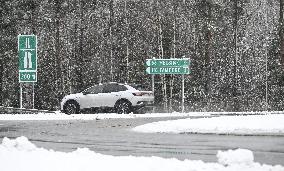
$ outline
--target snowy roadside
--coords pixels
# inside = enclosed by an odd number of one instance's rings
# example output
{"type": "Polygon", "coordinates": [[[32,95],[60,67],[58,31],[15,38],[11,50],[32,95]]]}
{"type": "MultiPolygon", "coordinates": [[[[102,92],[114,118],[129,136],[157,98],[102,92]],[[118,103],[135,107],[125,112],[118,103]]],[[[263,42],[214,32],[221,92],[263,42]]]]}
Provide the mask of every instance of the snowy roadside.
{"type": "Polygon", "coordinates": [[[77,171],[81,170],[88,171],[98,170],[103,171],[161,171],[236,171],[240,170],[249,171],[284,171],[284,167],[280,165],[273,166],[254,162],[254,158],[253,154],[250,150],[242,149],[223,151],[218,151],[217,155],[218,161],[217,163],[208,163],[198,160],[187,160],[167,159],[156,157],[113,156],[100,154],[92,151],[86,148],[81,149],[71,152],[60,152],[37,147],[24,137],[18,137],[20,138],[12,139],[4,138],[0,147],[0,152],[1,170],[6,171],[39,171],[37,170],[46,171],[60,171],[64,170],[73,171],[77,171]]]}
{"type": "Polygon", "coordinates": [[[224,116],[208,118],[189,119],[191,118],[168,121],[163,121],[151,123],[135,127],[133,130],[138,132],[151,133],[198,133],[223,134],[246,135],[284,135],[284,114],[279,114],[275,115],[263,115],[241,116],[224,116]]]}
{"type": "Polygon", "coordinates": [[[0,120],[91,120],[112,119],[116,119],[123,118],[121,119],[136,118],[153,118],[174,117],[182,117],[199,116],[201,117],[210,116],[210,114],[204,113],[157,113],[137,114],[121,114],[111,113],[91,114],[81,114],[67,115],[63,113],[58,112],[56,113],[49,113],[29,114],[0,114],[0,120]]]}
{"type": "Polygon", "coordinates": [[[0,120],[92,120],[109,119],[126,118],[124,119],[133,118],[152,118],[175,117],[205,117],[209,116],[236,115],[256,115],[275,114],[279,114],[284,112],[279,112],[275,111],[277,112],[198,112],[180,113],[176,112],[170,113],[157,113],[135,114],[119,114],[111,113],[89,114],[81,114],[67,115],[63,113],[59,112],[51,113],[26,114],[0,114],[0,120]]]}

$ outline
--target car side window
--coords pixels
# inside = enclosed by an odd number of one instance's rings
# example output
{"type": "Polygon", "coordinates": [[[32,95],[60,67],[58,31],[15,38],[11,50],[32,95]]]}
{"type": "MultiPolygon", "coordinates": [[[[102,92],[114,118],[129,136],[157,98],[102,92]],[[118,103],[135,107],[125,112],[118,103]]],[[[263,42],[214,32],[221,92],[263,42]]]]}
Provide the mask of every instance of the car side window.
{"type": "Polygon", "coordinates": [[[96,86],[96,88],[90,93],[95,94],[102,93],[103,87],[102,85],[100,85],[96,86]]]}
{"type": "Polygon", "coordinates": [[[95,94],[102,93],[103,87],[102,85],[98,85],[96,86],[90,87],[90,88],[84,91],[83,92],[83,93],[88,94],[95,94]]]}
{"type": "Polygon", "coordinates": [[[103,93],[109,93],[114,92],[113,89],[114,91],[114,86],[116,85],[113,84],[109,84],[105,85],[105,86],[103,90],[103,93]]]}
{"type": "Polygon", "coordinates": [[[126,87],[123,85],[118,85],[117,90],[120,91],[124,91],[128,90],[127,87],[126,87]]]}
{"type": "Polygon", "coordinates": [[[127,89],[125,86],[116,84],[107,84],[109,85],[105,85],[103,92],[106,93],[117,92],[122,91],[126,91],[127,89]]]}

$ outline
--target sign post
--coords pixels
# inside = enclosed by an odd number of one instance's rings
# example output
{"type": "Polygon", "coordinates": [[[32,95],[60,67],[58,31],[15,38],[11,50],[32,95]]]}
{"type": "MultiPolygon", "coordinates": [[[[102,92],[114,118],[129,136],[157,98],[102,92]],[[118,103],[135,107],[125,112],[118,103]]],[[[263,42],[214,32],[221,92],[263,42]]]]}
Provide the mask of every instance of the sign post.
{"type": "MultiPolygon", "coordinates": [[[[153,79],[151,79],[152,81],[152,91],[154,96],[155,92],[155,78],[153,74],[151,78],[153,79]]],[[[154,113],[155,112],[155,108],[154,106],[152,112],[154,113]]],[[[154,98],[154,102],[153,105],[155,103],[155,99],[154,98]]]]}
{"type": "Polygon", "coordinates": [[[23,101],[22,98],[22,93],[23,95],[22,88],[22,83],[20,83],[20,108],[23,108],[22,101],[23,101]]]}
{"type": "Polygon", "coordinates": [[[22,84],[25,83],[32,83],[33,85],[33,109],[34,107],[34,83],[37,82],[37,37],[34,35],[18,35],[18,44],[19,64],[19,72],[20,92],[20,106],[22,109],[22,93],[23,89],[22,84]]]}
{"type": "Polygon", "coordinates": [[[182,114],[184,111],[184,75],[186,74],[190,74],[191,71],[189,67],[190,67],[190,59],[188,58],[178,58],[180,59],[175,58],[173,59],[147,59],[146,63],[147,67],[146,72],[148,74],[152,74],[152,88],[154,91],[154,75],[157,74],[178,74],[182,75],[182,114]]]}
{"type": "Polygon", "coordinates": [[[182,113],[184,113],[184,102],[185,98],[184,93],[185,92],[184,89],[184,73],[182,76],[182,113]]]}

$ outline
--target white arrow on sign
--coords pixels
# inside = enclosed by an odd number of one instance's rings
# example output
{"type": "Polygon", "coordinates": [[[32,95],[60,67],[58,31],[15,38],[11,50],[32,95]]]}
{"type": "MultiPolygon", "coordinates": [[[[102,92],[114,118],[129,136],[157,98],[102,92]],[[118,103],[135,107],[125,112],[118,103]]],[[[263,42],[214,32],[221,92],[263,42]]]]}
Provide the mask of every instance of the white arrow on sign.
{"type": "Polygon", "coordinates": [[[147,67],[146,72],[146,73],[150,74],[150,69],[151,71],[150,67],[147,67]]]}
{"type": "Polygon", "coordinates": [[[26,49],[30,49],[30,43],[29,38],[26,38],[26,49]]]}
{"type": "Polygon", "coordinates": [[[31,60],[32,56],[31,52],[27,51],[25,52],[24,61],[24,68],[32,68],[32,58],[31,60]]]}
{"type": "Polygon", "coordinates": [[[152,65],[151,64],[151,60],[149,59],[147,59],[146,64],[148,66],[152,65]]]}

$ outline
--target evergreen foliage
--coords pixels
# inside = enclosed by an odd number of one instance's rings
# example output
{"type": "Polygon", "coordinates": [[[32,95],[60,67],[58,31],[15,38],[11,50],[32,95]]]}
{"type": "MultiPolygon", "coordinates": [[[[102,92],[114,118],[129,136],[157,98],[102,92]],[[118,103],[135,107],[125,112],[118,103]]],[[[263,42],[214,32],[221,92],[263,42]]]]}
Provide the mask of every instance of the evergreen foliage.
{"type": "MultiPolygon", "coordinates": [[[[266,99],[268,103],[268,110],[283,110],[283,103],[284,77],[282,60],[284,39],[283,27],[283,2],[275,0],[154,0],[48,0],[39,1],[30,0],[0,0],[0,105],[19,107],[19,92],[17,46],[17,34],[36,34],[38,39],[38,81],[35,86],[35,107],[39,109],[47,109],[54,110],[58,109],[61,98],[65,95],[78,92],[94,84],[111,81],[143,84],[151,91],[151,76],[146,74],[145,59],[156,58],[180,58],[184,56],[192,59],[191,74],[185,76],[185,83],[186,111],[247,111],[266,110],[266,99]],[[268,90],[266,95],[266,82],[268,90]]],[[[155,94],[157,107],[166,103],[170,110],[180,111],[181,97],[181,75],[155,75],[155,82],[156,90],[155,94]]]]}

